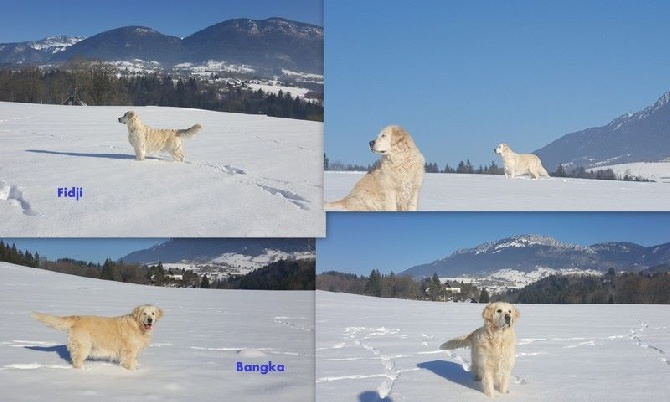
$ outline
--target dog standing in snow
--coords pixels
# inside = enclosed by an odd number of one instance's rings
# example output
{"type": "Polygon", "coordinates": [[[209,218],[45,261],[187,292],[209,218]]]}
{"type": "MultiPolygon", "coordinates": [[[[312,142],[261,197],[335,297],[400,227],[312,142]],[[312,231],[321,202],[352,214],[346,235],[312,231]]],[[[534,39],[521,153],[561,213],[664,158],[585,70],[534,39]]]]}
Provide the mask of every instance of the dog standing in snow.
{"type": "Polygon", "coordinates": [[[201,124],[196,124],[187,129],[161,129],[153,128],[143,124],[139,118],[138,114],[132,111],[128,111],[122,117],[118,118],[119,123],[126,124],[128,128],[128,140],[133,147],[138,161],[144,160],[146,154],[164,151],[170,153],[175,160],[183,161],[184,157],[182,143],[182,139],[190,138],[198,134],[201,129],[201,124]]]}
{"type": "Polygon", "coordinates": [[[515,322],[521,317],[519,312],[512,304],[501,302],[488,304],[482,314],[484,321],[484,325],[467,335],[449,341],[441,345],[439,349],[448,350],[466,347],[471,347],[472,370],[475,381],[482,381],[483,391],[487,396],[492,397],[496,387],[503,394],[509,393],[510,374],[515,362],[516,337],[514,330],[515,322]]]}
{"type": "Polygon", "coordinates": [[[549,175],[541,163],[539,157],[533,154],[518,154],[512,151],[510,147],[504,143],[500,143],[494,150],[494,152],[500,155],[503,161],[505,174],[506,178],[513,178],[518,175],[530,174],[535,180],[542,176],[549,177],[549,175]]]}

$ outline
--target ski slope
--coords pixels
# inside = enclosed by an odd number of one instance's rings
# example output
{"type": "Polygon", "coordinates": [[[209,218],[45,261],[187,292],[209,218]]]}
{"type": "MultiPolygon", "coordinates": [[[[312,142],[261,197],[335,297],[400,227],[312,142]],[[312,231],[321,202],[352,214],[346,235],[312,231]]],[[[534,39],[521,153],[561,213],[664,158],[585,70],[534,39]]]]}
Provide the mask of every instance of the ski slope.
{"type": "Polygon", "coordinates": [[[0,218],[0,236],[41,237],[316,237],[325,235],[325,218],[322,207],[323,125],[319,123],[254,115],[223,113],[200,110],[156,107],[81,107],[27,104],[0,103],[0,218]],[[127,128],[116,120],[129,109],[135,110],[146,125],[163,128],[185,128],[199,122],[204,128],[196,137],[184,140],[185,163],[176,162],[168,155],[154,155],[143,161],[136,161],[133,149],[128,141],[127,128]],[[59,196],[58,188],[82,190],[79,199],[59,196]]]}
{"type": "Polygon", "coordinates": [[[82,278],[0,262],[0,294],[0,398],[4,401],[140,401],[309,401],[314,399],[314,292],[228,291],[220,290],[159,288],[82,278]],[[106,361],[86,361],[83,370],[72,369],[66,347],[66,334],[49,328],[31,318],[29,312],[38,311],[59,315],[88,314],[115,316],[128,313],[137,305],[146,303],[156,304],[164,310],[165,316],[156,324],[151,345],[140,354],[137,371],[128,371],[117,364],[106,361]],[[284,372],[237,372],[237,365],[269,364],[284,365],[284,372]]]}
{"type": "MultiPolygon", "coordinates": [[[[397,402],[436,401],[489,401],[469,372],[470,350],[443,351],[438,348],[446,340],[467,334],[483,324],[481,316],[484,305],[426,302],[375,298],[318,291],[316,295],[316,385],[317,401],[397,402]]],[[[517,357],[508,396],[496,393],[496,399],[519,402],[564,401],[614,402],[667,400],[670,377],[670,305],[517,305],[522,315],[516,326],[517,344],[517,357]]]]}
{"type": "MultiPolygon", "coordinates": [[[[428,211],[665,211],[670,210],[670,182],[646,182],[606,181],[560,178],[532,180],[526,176],[507,180],[503,175],[432,174],[426,174],[419,200],[419,210],[428,211]]],[[[341,199],[349,193],[355,184],[366,173],[360,172],[339,172],[329,171],[324,173],[324,200],[329,201],[341,199]]]]}

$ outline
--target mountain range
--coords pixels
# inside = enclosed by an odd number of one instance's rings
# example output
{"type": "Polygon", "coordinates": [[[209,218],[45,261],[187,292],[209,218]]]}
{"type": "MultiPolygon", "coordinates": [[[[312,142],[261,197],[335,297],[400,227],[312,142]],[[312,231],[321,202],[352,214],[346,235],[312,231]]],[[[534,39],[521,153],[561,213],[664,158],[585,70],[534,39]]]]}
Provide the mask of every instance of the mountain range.
{"type": "Polygon", "coordinates": [[[655,162],[670,159],[670,91],[660,97],[654,104],[636,113],[627,113],[613,120],[605,126],[586,129],[565,135],[535,152],[542,160],[544,167],[550,171],[555,171],[559,164],[569,167],[584,167],[589,168],[607,165],[631,163],[636,162],[655,162]]]}
{"type": "Polygon", "coordinates": [[[610,268],[619,271],[637,272],[670,263],[670,243],[649,247],[642,246],[634,243],[620,242],[597,243],[587,247],[579,245],[561,242],[553,238],[539,235],[520,235],[478,245],[473,248],[461,249],[454,252],[449,256],[432,262],[411,267],[399,274],[420,278],[430,277],[435,272],[441,277],[457,278],[462,276],[481,277],[495,275],[504,270],[525,273],[529,273],[539,270],[554,270],[558,272],[607,272],[610,268]]]}
{"type": "Polygon", "coordinates": [[[302,256],[315,253],[315,240],[310,238],[214,238],[210,239],[204,238],[174,238],[146,249],[132,252],[120,259],[127,263],[139,263],[144,264],[161,262],[166,263],[199,263],[222,262],[226,259],[252,258],[270,254],[280,255],[288,257],[295,256],[302,256]]]}
{"type": "Polygon", "coordinates": [[[40,41],[0,44],[0,64],[27,65],[61,64],[71,59],[81,57],[106,61],[132,61],[137,59],[160,63],[162,67],[170,68],[179,63],[205,63],[211,60],[248,65],[258,69],[273,71],[284,69],[301,72],[323,74],[323,27],[279,18],[270,18],[265,20],[237,19],[224,21],[208,27],[184,38],[166,35],[148,27],[138,26],[123,27],[103,32],[88,38],[65,36],[50,37],[40,41]]]}

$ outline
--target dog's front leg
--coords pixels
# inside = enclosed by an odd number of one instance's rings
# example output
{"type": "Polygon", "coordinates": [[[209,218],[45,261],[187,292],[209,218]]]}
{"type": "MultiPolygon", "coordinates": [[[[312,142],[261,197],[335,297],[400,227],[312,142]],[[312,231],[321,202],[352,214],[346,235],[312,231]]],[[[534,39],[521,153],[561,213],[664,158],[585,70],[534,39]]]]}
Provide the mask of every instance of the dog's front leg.
{"type": "Polygon", "coordinates": [[[493,397],[494,395],[494,383],[495,381],[493,373],[489,371],[485,371],[483,374],[482,378],[482,382],[483,392],[489,397],[493,397]]]}
{"type": "Polygon", "coordinates": [[[129,370],[134,370],[136,369],[137,357],[137,353],[131,350],[127,349],[126,349],[122,351],[121,355],[120,364],[125,368],[129,370]]]}
{"type": "Polygon", "coordinates": [[[386,191],[384,195],[385,202],[384,207],[384,211],[396,211],[398,210],[397,201],[397,196],[396,191],[390,190],[392,191],[386,191]]]}

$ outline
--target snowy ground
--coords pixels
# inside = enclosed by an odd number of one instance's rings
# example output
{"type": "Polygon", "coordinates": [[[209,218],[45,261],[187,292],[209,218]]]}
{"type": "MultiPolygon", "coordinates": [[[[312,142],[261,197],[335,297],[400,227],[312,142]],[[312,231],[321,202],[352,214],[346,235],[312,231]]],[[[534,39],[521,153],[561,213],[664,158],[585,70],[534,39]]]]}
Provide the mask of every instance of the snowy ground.
{"type": "MultiPolygon", "coordinates": [[[[469,372],[470,350],[440,351],[438,346],[448,339],[466,334],[482,325],[481,311],[484,305],[442,303],[370,298],[354,295],[319,292],[316,296],[316,352],[317,360],[316,383],[317,401],[399,402],[404,401],[490,401],[481,391],[480,384],[473,381],[469,372]]],[[[516,363],[509,395],[497,394],[496,399],[519,402],[560,401],[658,401],[667,399],[670,372],[670,305],[519,305],[521,316],[516,329],[518,343],[516,363]]]]}
{"type": "Polygon", "coordinates": [[[167,289],[117,283],[53,273],[0,262],[0,292],[3,296],[0,300],[0,395],[4,401],[167,401],[309,401],[314,399],[314,292],[227,291],[196,289],[167,289]],[[81,371],[71,368],[66,347],[66,334],[46,327],[29,316],[30,311],[40,311],[60,315],[79,313],[115,316],[130,312],[135,305],[153,302],[165,311],[164,319],[157,323],[152,343],[139,357],[137,371],[130,371],[108,361],[87,361],[81,371]],[[284,365],[286,371],[266,373],[237,371],[238,360],[245,365],[274,363],[284,365]]]}
{"type": "Polygon", "coordinates": [[[191,109],[135,107],[144,123],[155,127],[184,128],[200,122],[204,128],[198,136],[184,141],[186,163],[174,162],[169,155],[153,156],[142,162],[135,161],[133,150],[127,139],[127,128],[116,121],[129,107],[76,107],[45,105],[0,103],[0,218],[0,236],[43,237],[316,237],[325,235],[325,218],[322,208],[323,125],[319,123],[254,115],[222,113],[191,109]],[[83,189],[83,197],[78,200],[58,196],[58,187],[83,189]]]}
{"type": "MultiPolygon", "coordinates": [[[[665,211],[670,210],[670,183],[658,182],[654,183],[646,182],[605,181],[555,178],[532,180],[526,177],[507,179],[501,175],[433,174],[426,174],[423,187],[420,194],[419,209],[426,211],[665,211]]],[[[364,174],[363,172],[329,172],[324,173],[324,200],[329,201],[340,199],[347,195],[354,185],[364,174]]]]}

